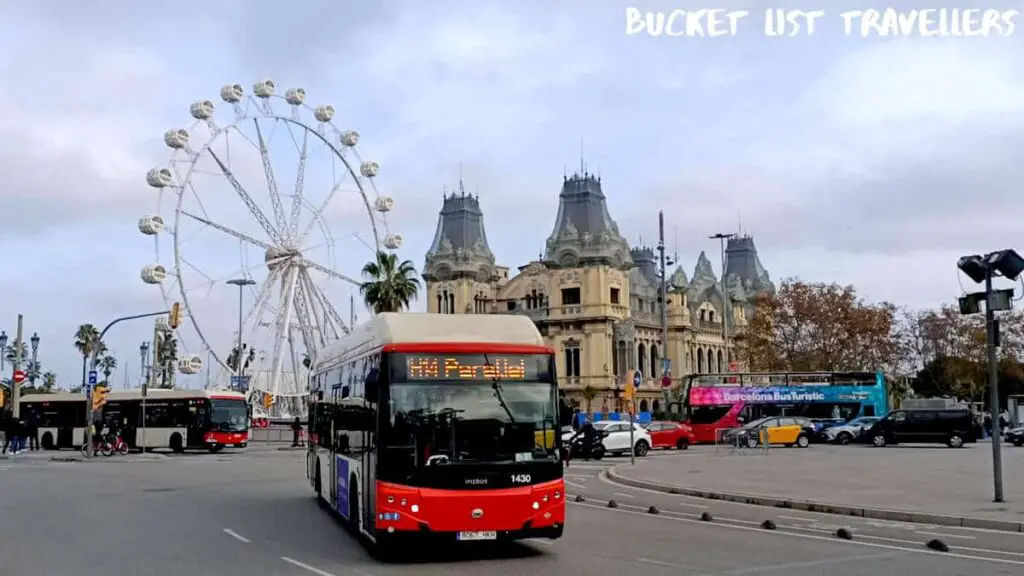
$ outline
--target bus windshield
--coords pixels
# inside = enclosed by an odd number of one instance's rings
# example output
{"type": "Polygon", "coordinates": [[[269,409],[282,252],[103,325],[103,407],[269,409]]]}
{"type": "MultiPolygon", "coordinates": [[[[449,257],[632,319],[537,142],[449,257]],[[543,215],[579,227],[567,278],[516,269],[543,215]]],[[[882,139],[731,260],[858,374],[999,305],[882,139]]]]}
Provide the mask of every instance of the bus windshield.
{"type": "Polygon", "coordinates": [[[558,461],[554,441],[558,420],[555,386],[551,383],[537,382],[464,381],[459,382],[394,384],[390,386],[390,412],[382,429],[382,442],[393,458],[404,460],[407,466],[415,468],[476,463],[510,463],[544,461],[558,461]]]}
{"type": "Polygon", "coordinates": [[[240,432],[248,430],[248,415],[246,403],[242,400],[211,399],[212,409],[210,415],[210,422],[211,430],[222,432],[240,432]]]}

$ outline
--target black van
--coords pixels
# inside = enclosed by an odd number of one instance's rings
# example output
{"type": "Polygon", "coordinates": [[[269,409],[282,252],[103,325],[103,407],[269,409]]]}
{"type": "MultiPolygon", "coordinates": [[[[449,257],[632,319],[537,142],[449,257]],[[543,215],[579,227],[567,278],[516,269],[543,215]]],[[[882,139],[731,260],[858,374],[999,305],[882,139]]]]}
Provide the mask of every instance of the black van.
{"type": "Polygon", "coordinates": [[[909,443],[943,443],[953,448],[962,447],[964,443],[975,443],[977,439],[974,417],[969,410],[946,409],[948,410],[898,410],[891,412],[872,426],[866,435],[876,447],[883,447],[888,444],[909,443]]]}

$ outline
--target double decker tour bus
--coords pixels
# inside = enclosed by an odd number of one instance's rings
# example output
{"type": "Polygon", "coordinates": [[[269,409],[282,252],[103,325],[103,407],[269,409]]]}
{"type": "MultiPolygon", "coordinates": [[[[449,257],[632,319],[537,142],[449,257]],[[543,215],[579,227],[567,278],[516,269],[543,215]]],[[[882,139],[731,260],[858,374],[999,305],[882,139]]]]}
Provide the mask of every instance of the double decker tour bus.
{"type": "Polygon", "coordinates": [[[564,487],[557,440],[560,418],[553,349],[547,347],[533,323],[526,316],[383,313],[355,329],[322,354],[311,377],[307,477],[319,501],[324,502],[358,534],[366,537],[385,556],[392,543],[406,535],[414,538],[434,536],[454,541],[477,541],[542,537],[552,539],[562,536],[565,518],[564,487]]]}
{"type": "Polygon", "coordinates": [[[720,431],[738,426],[741,420],[748,422],[766,416],[801,416],[817,420],[847,421],[860,416],[882,416],[889,411],[888,379],[882,372],[773,372],[751,373],[730,372],[713,374],[695,374],[684,377],[681,393],[683,416],[693,429],[696,443],[715,443],[720,431]]]}
{"type": "MultiPolygon", "coordinates": [[[[197,448],[215,452],[225,447],[246,447],[249,436],[249,418],[245,395],[237,392],[178,389],[149,389],[144,400],[141,390],[114,390],[108,394],[106,403],[99,412],[94,413],[95,422],[119,422],[125,442],[133,449],[168,448],[176,452],[197,448]],[[141,414],[145,403],[145,421],[141,414]]],[[[78,448],[85,442],[87,426],[87,399],[83,393],[29,394],[21,399],[22,414],[34,409],[40,420],[40,442],[43,449],[78,448]]]]}

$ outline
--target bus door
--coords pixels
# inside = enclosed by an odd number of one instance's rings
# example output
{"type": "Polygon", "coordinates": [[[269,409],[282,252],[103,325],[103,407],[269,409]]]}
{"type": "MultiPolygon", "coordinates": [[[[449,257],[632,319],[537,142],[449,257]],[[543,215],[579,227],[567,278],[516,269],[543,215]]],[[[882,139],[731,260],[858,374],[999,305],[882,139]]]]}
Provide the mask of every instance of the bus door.
{"type": "Polygon", "coordinates": [[[195,447],[200,447],[204,445],[205,440],[204,438],[211,414],[211,403],[206,400],[190,401],[189,412],[189,417],[187,421],[186,442],[186,446],[195,447]]]}
{"type": "Polygon", "coordinates": [[[364,383],[361,392],[363,399],[362,413],[360,420],[363,424],[362,469],[362,489],[361,493],[362,505],[360,509],[363,511],[362,526],[371,533],[376,524],[376,496],[377,426],[378,418],[377,412],[379,388],[379,367],[380,355],[375,355],[367,359],[366,363],[364,383]]]}

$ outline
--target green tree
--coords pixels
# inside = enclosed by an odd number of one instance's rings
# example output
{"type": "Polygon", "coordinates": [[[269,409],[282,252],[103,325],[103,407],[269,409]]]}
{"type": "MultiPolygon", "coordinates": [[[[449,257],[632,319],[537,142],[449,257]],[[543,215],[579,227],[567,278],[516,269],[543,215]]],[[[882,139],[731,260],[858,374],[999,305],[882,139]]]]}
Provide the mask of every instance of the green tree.
{"type": "Polygon", "coordinates": [[[421,285],[413,263],[407,259],[399,263],[397,255],[379,251],[375,260],[366,264],[361,272],[368,280],[361,284],[360,292],[365,302],[375,313],[400,311],[409,307],[411,300],[417,296],[421,285]]]}
{"type": "MultiPolygon", "coordinates": [[[[4,356],[6,361],[12,364],[15,362],[17,346],[13,343],[8,344],[4,352],[4,356]]],[[[30,358],[29,351],[29,347],[27,342],[22,342],[21,347],[21,356],[22,362],[27,362],[30,358]]]]}
{"type": "Polygon", "coordinates": [[[74,336],[74,345],[76,349],[83,357],[82,368],[82,381],[85,382],[90,357],[95,353],[99,355],[103,354],[106,350],[106,346],[99,338],[99,331],[93,324],[84,324],[79,327],[74,336]]]}
{"type": "Polygon", "coordinates": [[[588,384],[582,389],[581,393],[585,403],[586,408],[586,412],[589,416],[591,414],[592,406],[592,402],[598,395],[597,389],[592,386],[588,384]]]}
{"type": "Polygon", "coordinates": [[[109,387],[110,384],[110,376],[116,369],[118,364],[116,358],[110,355],[105,355],[98,361],[98,366],[104,375],[104,379],[109,387]]]}
{"type": "Polygon", "coordinates": [[[57,377],[55,373],[49,371],[42,374],[42,378],[43,384],[42,391],[46,393],[51,393],[57,386],[57,377]]]}

